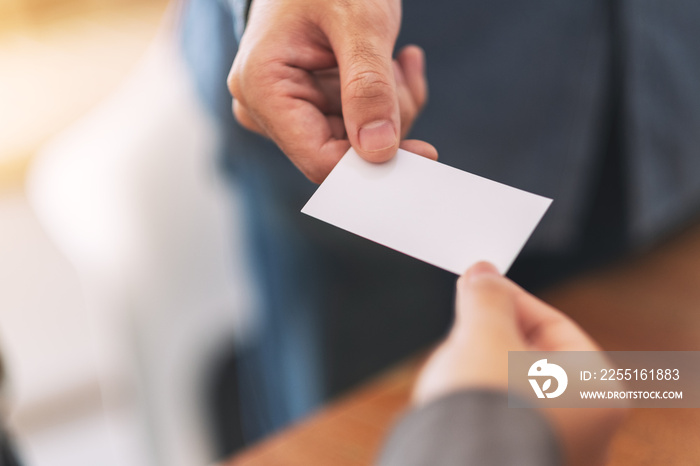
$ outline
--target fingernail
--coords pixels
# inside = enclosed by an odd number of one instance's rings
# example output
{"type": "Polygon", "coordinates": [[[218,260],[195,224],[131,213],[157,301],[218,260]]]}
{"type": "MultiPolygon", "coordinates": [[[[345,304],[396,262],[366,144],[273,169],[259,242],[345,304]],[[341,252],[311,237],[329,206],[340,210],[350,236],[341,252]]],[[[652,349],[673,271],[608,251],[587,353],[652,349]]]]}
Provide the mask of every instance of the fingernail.
{"type": "Polygon", "coordinates": [[[500,274],[496,267],[492,264],[488,262],[483,261],[477,263],[468,269],[466,273],[468,276],[467,278],[470,280],[483,275],[500,275],[500,274]]]}
{"type": "Polygon", "coordinates": [[[397,138],[393,123],[387,120],[380,120],[368,124],[362,127],[359,132],[359,144],[363,151],[370,152],[374,152],[386,149],[394,146],[397,142],[397,138]]]}

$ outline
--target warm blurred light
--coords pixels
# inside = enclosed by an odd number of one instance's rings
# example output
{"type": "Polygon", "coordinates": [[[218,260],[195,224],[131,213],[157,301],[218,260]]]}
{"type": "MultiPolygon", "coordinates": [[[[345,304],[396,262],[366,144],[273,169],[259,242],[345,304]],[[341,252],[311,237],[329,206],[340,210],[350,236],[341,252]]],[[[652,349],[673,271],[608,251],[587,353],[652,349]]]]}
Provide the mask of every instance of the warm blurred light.
{"type": "Polygon", "coordinates": [[[68,125],[112,91],[140,58],[156,31],[168,1],[162,0],[0,0],[0,132],[0,190],[18,185],[22,179],[28,159],[51,136],[68,125]]]}

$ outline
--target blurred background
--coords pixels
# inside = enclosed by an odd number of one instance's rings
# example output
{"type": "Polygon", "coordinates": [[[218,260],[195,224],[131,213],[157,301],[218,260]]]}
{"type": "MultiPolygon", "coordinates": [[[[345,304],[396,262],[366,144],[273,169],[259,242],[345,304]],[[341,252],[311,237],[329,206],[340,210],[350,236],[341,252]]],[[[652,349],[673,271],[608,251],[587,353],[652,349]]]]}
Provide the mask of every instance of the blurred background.
{"type": "Polygon", "coordinates": [[[2,394],[7,425],[27,465],[188,465],[209,463],[215,458],[208,393],[212,392],[212,368],[223,363],[217,358],[233,340],[243,338],[252,322],[250,286],[246,282],[236,224],[238,206],[216,168],[217,137],[205,111],[200,106],[174,45],[173,27],[179,12],[165,0],[0,0],[0,348],[6,371],[2,394]]]}
{"type": "MultiPolygon", "coordinates": [[[[231,0],[0,0],[0,413],[26,466],[187,466],[208,464],[312,411],[331,398],[439,338],[452,318],[453,275],[297,214],[315,188],[272,145],[235,124],[224,79],[236,50],[231,0]]],[[[403,24],[412,41],[426,45],[431,61],[431,102],[416,136],[441,142],[444,163],[557,199],[560,217],[552,209],[509,275],[532,288],[552,284],[632,251],[639,255],[698,221],[697,128],[700,123],[695,27],[684,8],[651,2],[574,2],[545,14],[513,0],[504,24],[496,14],[481,18],[490,2],[453,2],[451,33],[437,41],[434,31],[445,27],[445,9],[416,0],[404,12],[403,24]],[[465,27],[461,18],[499,28],[511,20],[539,39],[531,42],[489,27],[465,27]],[[454,71],[454,52],[486,65],[454,71]],[[461,118],[443,118],[457,107],[461,118]],[[502,112],[514,103],[521,113],[502,112]]],[[[675,264],[662,252],[651,274],[632,260],[628,268],[641,282],[601,274],[599,302],[585,285],[575,307],[560,306],[611,349],[697,349],[697,261],[698,242],[684,242],[675,264]]],[[[695,417],[686,423],[670,422],[681,432],[694,432],[695,417]]],[[[650,436],[643,431],[632,450],[643,452],[650,436]]]]}

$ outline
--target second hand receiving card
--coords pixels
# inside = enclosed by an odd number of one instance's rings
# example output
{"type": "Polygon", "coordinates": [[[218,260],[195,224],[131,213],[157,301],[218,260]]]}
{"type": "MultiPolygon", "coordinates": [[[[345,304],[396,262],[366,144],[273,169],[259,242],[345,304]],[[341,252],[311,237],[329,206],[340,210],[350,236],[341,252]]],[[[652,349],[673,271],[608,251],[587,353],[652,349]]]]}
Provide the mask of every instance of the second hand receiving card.
{"type": "Polygon", "coordinates": [[[504,275],[532,233],[552,201],[546,198],[477,176],[403,150],[388,162],[376,164],[365,161],[351,148],[320,186],[301,211],[306,214],[383,245],[460,275],[474,263],[482,260],[492,262],[504,275]]]}

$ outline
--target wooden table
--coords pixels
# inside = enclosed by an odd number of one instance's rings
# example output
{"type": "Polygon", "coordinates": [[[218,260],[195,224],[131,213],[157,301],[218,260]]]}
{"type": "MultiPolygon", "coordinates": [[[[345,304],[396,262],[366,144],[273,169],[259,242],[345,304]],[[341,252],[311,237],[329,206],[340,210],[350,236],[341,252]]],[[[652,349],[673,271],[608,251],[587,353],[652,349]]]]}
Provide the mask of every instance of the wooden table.
{"type": "MultiPolygon", "coordinates": [[[[543,294],[543,298],[572,316],[608,350],[700,350],[700,227],[695,227],[660,247],[611,267],[582,276],[543,294]]],[[[372,464],[390,427],[407,405],[412,383],[421,361],[416,358],[330,405],[303,422],[245,451],[228,462],[225,466],[355,466],[372,464]]],[[[609,464],[614,466],[639,465],[700,465],[700,409],[635,409],[614,440],[609,464]]]]}

